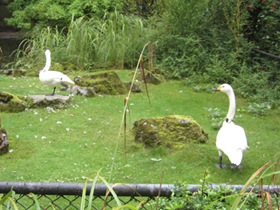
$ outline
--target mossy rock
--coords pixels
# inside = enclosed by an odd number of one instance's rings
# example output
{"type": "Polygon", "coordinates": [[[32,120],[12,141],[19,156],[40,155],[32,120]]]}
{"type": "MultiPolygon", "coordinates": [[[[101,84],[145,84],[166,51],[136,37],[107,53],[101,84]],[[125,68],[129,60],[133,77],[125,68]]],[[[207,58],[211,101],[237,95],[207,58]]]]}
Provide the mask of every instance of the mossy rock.
{"type": "Polygon", "coordinates": [[[25,108],[29,106],[31,102],[29,98],[17,94],[13,94],[5,92],[0,92],[0,111],[3,112],[10,112],[8,113],[16,112],[20,112],[25,110],[25,108]]]}
{"type": "Polygon", "coordinates": [[[0,127],[0,136],[1,134],[0,139],[0,155],[1,155],[5,154],[9,152],[9,144],[6,130],[4,128],[0,127]]]}
{"type": "Polygon", "coordinates": [[[108,94],[112,95],[123,94],[127,93],[127,89],[114,70],[109,72],[106,72],[97,74],[80,76],[76,76],[74,80],[77,85],[84,87],[93,87],[96,93],[101,94],[108,94]]]}
{"type": "MultiPolygon", "coordinates": [[[[141,90],[140,86],[135,83],[133,83],[131,91],[134,92],[141,92],[141,90]]],[[[128,90],[130,90],[132,82],[131,81],[129,82],[124,82],[124,84],[128,90]]]]}
{"type": "Polygon", "coordinates": [[[164,146],[174,149],[178,149],[183,147],[186,143],[190,142],[201,143],[205,143],[208,139],[208,134],[204,130],[191,116],[173,115],[174,116],[161,117],[145,119],[142,119],[134,122],[133,133],[135,136],[135,142],[139,142],[144,143],[147,147],[151,147],[164,146]]]}
{"type": "Polygon", "coordinates": [[[27,75],[26,74],[26,70],[22,69],[14,69],[12,72],[13,77],[19,77],[27,75]]]}
{"type": "MultiPolygon", "coordinates": [[[[161,83],[165,81],[166,81],[164,77],[162,75],[150,72],[150,71],[145,70],[145,78],[147,83],[155,84],[156,85],[161,83]]],[[[143,81],[141,82],[144,82],[143,76],[139,74],[141,73],[140,72],[139,70],[136,74],[136,78],[140,83],[142,78],[143,81]]],[[[130,72],[129,75],[129,76],[133,77],[134,76],[134,72],[130,72]]]]}

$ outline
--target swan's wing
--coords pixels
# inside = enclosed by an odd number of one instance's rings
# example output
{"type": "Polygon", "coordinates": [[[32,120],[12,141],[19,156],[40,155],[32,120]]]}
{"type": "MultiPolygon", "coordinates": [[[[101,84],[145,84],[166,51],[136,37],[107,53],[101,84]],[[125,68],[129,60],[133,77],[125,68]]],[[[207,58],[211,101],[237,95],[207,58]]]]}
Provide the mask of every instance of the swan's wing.
{"type": "Polygon", "coordinates": [[[216,144],[217,148],[227,155],[232,163],[238,165],[241,163],[243,155],[243,151],[245,151],[247,147],[248,148],[246,135],[244,129],[240,126],[236,125],[233,123],[224,123],[222,127],[218,133],[217,138],[216,144]]]}
{"type": "Polygon", "coordinates": [[[54,71],[46,71],[48,72],[44,72],[40,73],[39,78],[40,76],[40,81],[47,85],[54,86],[58,86],[62,82],[66,84],[75,84],[68,76],[60,72],[54,71]]]}

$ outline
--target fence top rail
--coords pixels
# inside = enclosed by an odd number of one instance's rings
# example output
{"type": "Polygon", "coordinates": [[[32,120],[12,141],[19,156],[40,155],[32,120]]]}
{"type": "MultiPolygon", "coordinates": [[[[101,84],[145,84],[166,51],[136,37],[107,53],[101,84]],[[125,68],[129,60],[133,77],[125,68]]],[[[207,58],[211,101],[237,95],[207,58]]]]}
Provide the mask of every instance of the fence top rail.
{"type": "MultiPolygon", "coordinates": [[[[0,181],[0,193],[7,193],[11,190],[15,191],[16,194],[28,194],[30,193],[46,195],[77,195],[81,196],[83,191],[84,183],[65,183],[43,182],[20,182],[4,181],[0,181]]],[[[172,195],[172,191],[175,187],[175,185],[171,184],[121,184],[115,186],[114,190],[118,196],[138,196],[137,192],[144,197],[157,197],[160,189],[160,196],[164,197],[168,197],[172,195]]],[[[245,186],[243,185],[237,185],[215,184],[210,184],[207,188],[218,190],[222,187],[225,188],[230,188],[239,191],[245,186]]],[[[107,186],[102,183],[98,183],[95,185],[94,194],[96,196],[104,196],[107,190],[107,186]]],[[[270,193],[274,193],[279,194],[280,189],[280,185],[263,185],[263,191],[269,191],[270,193]]],[[[201,189],[201,185],[195,185],[191,184],[187,186],[187,190],[191,192],[196,192],[201,189]]],[[[92,184],[88,183],[86,193],[89,196],[92,184]]],[[[260,187],[256,186],[253,191],[260,191],[260,187]]],[[[251,186],[247,188],[247,192],[251,191],[253,188],[251,186]]]]}

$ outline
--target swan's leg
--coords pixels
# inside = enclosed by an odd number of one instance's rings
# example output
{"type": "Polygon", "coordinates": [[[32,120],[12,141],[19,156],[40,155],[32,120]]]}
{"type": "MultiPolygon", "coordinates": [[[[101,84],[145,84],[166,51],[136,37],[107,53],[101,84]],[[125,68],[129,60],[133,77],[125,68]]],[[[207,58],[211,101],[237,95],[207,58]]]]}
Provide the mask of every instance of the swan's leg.
{"type": "Polygon", "coordinates": [[[215,164],[216,167],[221,168],[225,168],[228,166],[226,164],[222,164],[222,154],[223,154],[219,149],[219,157],[220,163],[219,164],[215,164]]]}
{"type": "Polygon", "coordinates": [[[66,83],[61,82],[60,84],[66,88],[68,88],[68,85],[64,84],[66,83]]]}
{"type": "Polygon", "coordinates": [[[56,88],[55,86],[52,94],[46,94],[46,96],[54,96],[56,88]]]}

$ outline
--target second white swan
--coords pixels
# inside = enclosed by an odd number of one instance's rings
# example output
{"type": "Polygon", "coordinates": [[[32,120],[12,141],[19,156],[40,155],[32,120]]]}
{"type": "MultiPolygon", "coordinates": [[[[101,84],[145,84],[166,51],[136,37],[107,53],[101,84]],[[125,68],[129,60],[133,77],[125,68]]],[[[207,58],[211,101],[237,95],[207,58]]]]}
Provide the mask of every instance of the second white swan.
{"type": "Polygon", "coordinates": [[[240,168],[243,166],[239,164],[241,164],[243,156],[243,152],[248,148],[246,135],[244,129],[240,126],[233,124],[233,120],[235,113],[236,105],[234,92],[232,88],[229,84],[224,84],[216,88],[212,89],[215,90],[220,91],[227,94],[229,98],[229,108],[227,116],[225,121],[224,121],[222,126],[218,133],[216,140],[216,145],[219,152],[220,163],[215,165],[220,168],[226,168],[228,166],[222,163],[222,154],[225,153],[230,160],[232,164],[234,164],[233,168],[240,168]]]}
{"type": "Polygon", "coordinates": [[[55,93],[56,87],[60,85],[61,85],[67,88],[68,86],[68,84],[75,84],[68,76],[60,72],[56,71],[49,71],[49,70],[51,63],[51,58],[50,54],[51,54],[49,50],[46,50],[45,53],[46,59],[46,63],[45,67],[41,70],[40,69],[39,77],[40,81],[44,84],[50,86],[54,88],[52,94],[46,94],[49,96],[53,96],[55,93]]]}

